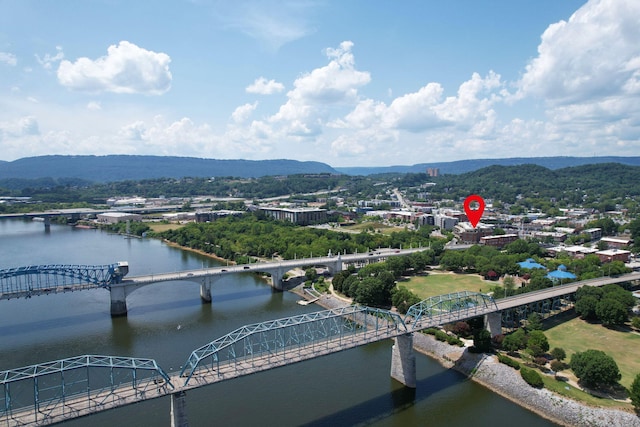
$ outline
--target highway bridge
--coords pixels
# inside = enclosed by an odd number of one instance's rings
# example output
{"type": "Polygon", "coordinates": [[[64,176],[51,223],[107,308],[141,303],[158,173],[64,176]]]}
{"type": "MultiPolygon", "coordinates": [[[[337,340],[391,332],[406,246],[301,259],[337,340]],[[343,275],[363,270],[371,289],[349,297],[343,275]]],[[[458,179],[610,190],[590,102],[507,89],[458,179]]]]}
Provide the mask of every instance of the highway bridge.
{"type": "Polygon", "coordinates": [[[408,387],[416,387],[416,368],[413,350],[413,333],[427,328],[485,315],[486,326],[494,335],[499,332],[500,310],[507,310],[538,301],[573,293],[581,286],[594,286],[640,280],[640,272],[614,277],[583,281],[496,301],[488,295],[471,292],[454,293],[430,298],[412,306],[404,316],[392,311],[354,305],[244,326],[191,352],[181,370],[176,372],[165,372],[153,359],[145,359],[91,355],[79,356],[0,372],[0,426],[31,425],[46,425],[150,399],[170,395],[172,426],[188,426],[184,393],[188,390],[337,352],[391,338],[396,341],[392,349],[391,376],[408,387]]]}
{"type": "Polygon", "coordinates": [[[125,277],[129,270],[128,262],[122,262],[101,266],[57,265],[32,266],[4,269],[0,270],[0,299],[24,298],[55,293],[100,288],[110,291],[111,316],[122,316],[127,314],[126,296],[139,288],[163,282],[176,281],[194,282],[200,285],[200,295],[203,301],[211,303],[211,287],[216,281],[225,276],[243,273],[265,273],[271,275],[271,284],[275,289],[282,290],[284,277],[287,272],[297,268],[305,268],[317,266],[325,267],[332,273],[343,270],[343,264],[358,263],[366,263],[383,260],[389,257],[406,255],[424,250],[424,248],[412,248],[408,249],[378,249],[358,254],[343,254],[328,256],[215,267],[184,271],[163,273],[131,277],[125,277]]]}

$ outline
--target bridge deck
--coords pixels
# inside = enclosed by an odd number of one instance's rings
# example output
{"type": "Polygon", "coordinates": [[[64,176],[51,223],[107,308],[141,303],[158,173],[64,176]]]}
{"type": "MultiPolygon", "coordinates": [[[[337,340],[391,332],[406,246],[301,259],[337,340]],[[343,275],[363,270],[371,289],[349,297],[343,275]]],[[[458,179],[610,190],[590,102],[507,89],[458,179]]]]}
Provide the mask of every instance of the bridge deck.
{"type": "MultiPolygon", "coordinates": [[[[32,367],[5,371],[0,376],[4,397],[0,396],[0,425],[14,426],[25,425],[45,425],[187,390],[338,352],[431,327],[486,314],[574,292],[581,286],[601,286],[606,284],[640,279],[640,272],[617,277],[596,279],[559,286],[494,302],[486,304],[488,296],[476,293],[476,303],[471,303],[473,294],[465,293],[452,294],[433,299],[432,305],[417,304],[408,310],[416,315],[401,319],[397,313],[363,307],[352,307],[325,311],[324,318],[320,312],[248,326],[239,335],[229,334],[230,340],[222,340],[224,346],[204,347],[208,350],[200,352],[196,362],[189,364],[189,371],[166,374],[150,359],[143,361],[155,377],[136,379],[135,369],[142,369],[142,365],[134,363],[137,359],[125,360],[115,364],[105,356],[88,356],[86,365],[77,363],[68,368],[62,363],[50,362],[32,367]],[[43,374],[29,374],[31,368],[55,366],[58,371],[95,366],[96,360],[101,362],[100,368],[130,368],[133,373],[134,382],[114,385],[111,374],[112,386],[65,393],[64,379],[61,386],[50,384],[46,392],[52,389],[63,390],[60,396],[38,397],[38,375],[51,375],[52,370],[43,369],[43,374]],[[281,341],[271,337],[266,338],[263,333],[300,325],[304,326],[304,338],[313,337],[308,341],[289,342],[280,348],[281,341]],[[12,407],[11,391],[19,380],[36,394],[35,404],[22,407],[12,407]],[[240,343],[251,354],[222,360],[216,356],[221,351],[229,352],[229,343],[240,343]],[[327,324],[327,320],[341,316],[345,322],[358,323],[358,327],[341,330],[341,324],[327,324]],[[251,342],[241,341],[252,335],[259,338],[251,342]],[[336,327],[330,331],[326,326],[336,327]],[[318,328],[309,332],[309,327],[318,328]],[[202,359],[209,363],[201,364],[202,359]]],[[[285,332],[278,332],[280,339],[285,332]]]]}

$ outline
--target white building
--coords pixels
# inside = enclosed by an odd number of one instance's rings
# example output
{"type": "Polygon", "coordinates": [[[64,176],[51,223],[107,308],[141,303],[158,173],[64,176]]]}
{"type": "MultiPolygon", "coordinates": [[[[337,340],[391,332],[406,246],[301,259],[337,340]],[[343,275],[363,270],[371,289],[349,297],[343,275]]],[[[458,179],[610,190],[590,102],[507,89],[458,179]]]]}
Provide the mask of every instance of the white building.
{"type": "Polygon", "coordinates": [[[142,221],[142,216],[138,214],[135,214],[123,212],[106,212],[97,215],[97,222],[102,223],[109,224],[113,224],[121,222],[132,221],[142,221]]]}

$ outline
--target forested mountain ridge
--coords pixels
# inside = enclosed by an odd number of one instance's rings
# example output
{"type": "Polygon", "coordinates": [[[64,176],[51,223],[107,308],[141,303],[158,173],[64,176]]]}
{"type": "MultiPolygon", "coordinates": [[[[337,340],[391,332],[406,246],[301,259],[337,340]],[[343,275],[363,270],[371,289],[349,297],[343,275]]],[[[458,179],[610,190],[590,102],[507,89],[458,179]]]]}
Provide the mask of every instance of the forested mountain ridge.
{"type": "Polygon", "coordinates": [[[640,193],[640,166],[632,166],[613,163],[586,165],[553,170],[536,165],[504,166],[493,166],[460,175],[448,175],[432,178],[425,174],[407,175],[398,181],[402,184],[410,186],[426,180],[437,183],[431,190],[433,197],[452,198],[464,197],[471,193],[476,193],[485,197],[505,201],[514,201],[519,198],[554,198],[563,199],[570,203],[577,203],[605,199],[623,199],[627,197],[638,197],[640,193]]]}
{"type": "MultiPolygon", "coordinates": [[[[533,164],[552,170],[588,164],[617,163],[627,165],[640,166],[640,157],[552,157],[467,160],[429,164],[425,163],[408,166],[336,168],[321,162],[304,162],[292,160],[221,160],[186,157],[119,155],[97,156],[73,156],[54,155],[24,158],[9,162],[0,161],[0,180],[38,180],[49,179],[52,185],[61,185],[72,180],[99,183],[119,181],[164,178],[205,177],[220,177],[227,176],[243,178],[255,178],[265,176],[271,176],[320,173],[358,175],[410,173],[424,173],[428,167],[439,169],[440,174],[462,174],[493,166],[511,166],[533,164]]],[[[26,187],[14,181],[10,188],[26,187]]]]}
{"type": "Polygon", "coordinates": [[[24,158],[9,162],[0,163],[0,179],[9,179],[72,178],[96,182],[105,182],[159,178],[208,177],[230,176],[243,178],[311,173],[339,173],[329,165],[319,162],[304,162],[292,160],[224,160],[183,157],[118,155],[100,156],[68,156],[54,155],[24,158]]]}
{"type": "Polygon", "coordinates": [[[429,168],[437,168],[440,174],[461,174],[477,170],[496,165],[505,166],[513,166],[529,164],[535,164],[553,170],[589,164],[612,163],[618,163],[627,165],[640,166],[640,157],[602,156],[604,157],[544,157],[522,158],[482,159],[473,159],[448,162],[428,163],[422,163],[409,166],[405,165],[401,165],[384,167],[336,167],[335,169],[340,172],[351,175],[365,175],[389,173],[420,173],[424,172],[429,168]]]}

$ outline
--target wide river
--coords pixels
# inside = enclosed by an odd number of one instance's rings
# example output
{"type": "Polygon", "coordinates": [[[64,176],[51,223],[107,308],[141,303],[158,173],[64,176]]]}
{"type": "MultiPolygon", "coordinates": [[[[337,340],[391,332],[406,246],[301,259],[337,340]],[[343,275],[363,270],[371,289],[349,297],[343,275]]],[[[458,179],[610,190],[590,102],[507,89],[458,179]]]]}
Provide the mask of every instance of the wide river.
{"type": "MultiPolygon", "coordinates": [[[[386,341],[190,391],[185,396],[190,426],[345,426],[362,425],[385,426],[550,426],[555,425],[484,388],[425,356],[417,356],[417,389],[411,391],[389,377],[392,341],[386,341]]],[[[212,288],[213,304],[202,304],[198,285],[185,282],[172,282],[140,288],[127,298],[128,317],[111,319],[108,291],[94,290],[0,301],[0,371],[85,354],[95,354],[154,358],[167,372],[179,369],[193,350],[244,325],[320,310],[317,305],[301,306],[295,303],[299,298],[291,293],[273,291],[267,283],[247,273],[219,280],[212,288]]],[[[184,270],[219,265],[217,261],[171,247],[152,239],[129,239],[95,230],[84,230],[54,225],[46,232],[42,223],[17,220],[0,220],[0,269],[39,264],[70,264],[103,265],[125,260],[130,264],[130,276],[184,270]]],[[[169,426],[170,403],[168,398],[161,398],[67,422],[64,426],[169,426]]]]}

